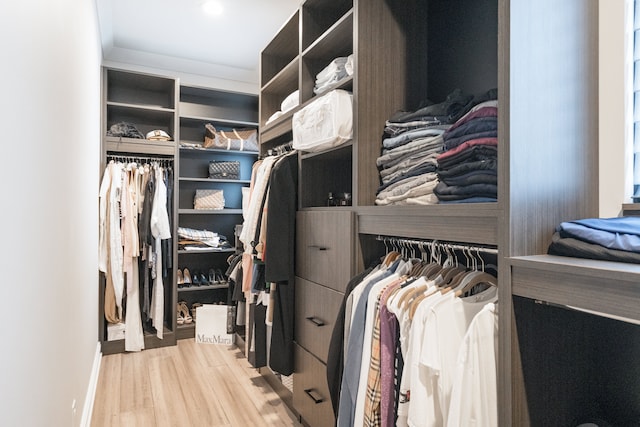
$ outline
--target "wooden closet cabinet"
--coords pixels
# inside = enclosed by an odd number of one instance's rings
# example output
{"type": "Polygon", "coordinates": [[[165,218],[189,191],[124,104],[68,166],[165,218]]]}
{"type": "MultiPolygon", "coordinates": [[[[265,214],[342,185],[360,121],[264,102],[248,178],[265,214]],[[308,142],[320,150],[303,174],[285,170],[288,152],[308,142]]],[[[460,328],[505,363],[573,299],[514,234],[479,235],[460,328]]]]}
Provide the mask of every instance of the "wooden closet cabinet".
{"type": "MultiPolygon", "coordinates": [[[[171,162],[175,168],[175,163],[179,131],[177,115],[177,104],[179,84],[176,79],[163,76],[146,74],[105,67],[102,71],[101,169],[102,174],[108,162],[115,157],[122,159],[156,159],[171,162]],[[107,136],[107,132],[112,125],[121,122],[131,123],[144,135],[150,131],[158,129],[165,131],[171,136],[171,141],[160,141],[123,137],[107,136]]],[[[152,348],[175,345],[176,307],[174,288],[175,269],[171,268],[164,283],[164,298],[165,302],[163,339],[158,339],[153,331],[145,331],[144,338],[145,348],[152,348]]],[[[103,354],[124,352],[124,339],[109,340],[104,312],[104,303],[105,277],[101,273],[99,283],[99,300],[98,304],[99,328],[98,334],[103,354]]],[[[177,259],[175,245],[171,249],[173,260],[177,259]]],[[[169,215],[174,223],[176,218],[175,208],[169,215]]],[[[176,206],[176,200],[174,191],[172,205],[176,206]]],[[[176,183],[174,174],[174,189],[176,183]]]]}
{"type": "MultiPolygon", "coordinates": [[[[539,320],[552,327],[555,321],[538,319],[539,311],[529,309],[534,300],[567,302],[581,288],[562,279],[590,275],[581,263],[563,262],[556,268],[537,256],[545,254],[555,228],[561,221],[598,216],[598,2],[594,0],[360,0],[346,1],[306,0],[275,40],[279,45],[289,38],[288,56],[275,71],[263,56],[263,69],[272,70],[262,84],[260,121],[262,125],[280,104],[268,99],[282,87],[279,97],[298,88],[301,107],[314,99],[309,80],[336,56],[353,52],[355,75],[339,85],[354,93],[354,131],[351,143],[320,153],[300,153],[300,213],[337,212],[344,208],[322,208],[328,192],[351,190],[356,227],[351,238],[358,244],[351,258],[357,272],[383,252],[374,237],[378,235],[431,239],[489,246],[498,249],[499,311],[498,409],[500,426],[542,425],[537,411],[550,411],[547,420],[571,420],[571,405],[541,405],[539,391],[559,386],[543,367],[531,370],[529,350],[539,337],[530,333],[539,320]],[[475,95],[492,88],[498,88],[498,202],[423,206],[374,206],[379,179],[375,162],[381,151],[381,137],[385,122],[396,110],[414,111],[426,98],[438,103],[456,88],[475,95]],[[536,270],[541,274],[525,277],[536,270]]],[[[291,112],[261,129],[261,142],[265,148],[291,140],[291,112]]],[[[305,265],[307,249],[299,247],[298,273],[315,274],[314,267],[305,265]]],[[[566,342],[550,340],[549,344],[575,353],[576,335],[566,342]]],[[[300,226],[299,242],[312,235],[305,224],[300,226]]],[[[306,370],[306,353],[301,354],[297,367],[306,370]]],[[[312,426],[326,421],[304,415],[312,426]]],[[[596,335],[586,333],[584,345],[590,345],[596,335]]],[[[622,269],[625,280],[636,276],[622,269]]],[[[633,286],[620,295],[635,294],[633,286]]],[[[570,392],[557,398],[570,401],[570,392]]],[[[275,52],[275,43],[264,51],[275,52]]],[[[618,311],[610,304],[609,313],[618,311]]],[[[320,219],[312,219],[319,228],[320,219]]]]}
{"type": "Polygon", "coordinates": [[[297,240],[295,296],[295,366],[293,377],[293,405],[304,421],[313,426],[331,426],[335,423],[326,377],[326,365],[330,339],[347,283],[354,274],[355,231],[354,214],[351,210],[317,210],[297,212],[297,240]]]}
{"type": "MultiPolygon", "coordinates": [[[[210,269],[225,272],[229,265],[227,259],[236,252],[235,227],[243,223],[242,210],[243,197],[242,190],[250,185],[252,166],[258,156],[258,151],[243,151],[208,148],[193,148],[205,140],[205,124],[211,124],[219,131],[230,132],[234,129],[249,128],[257,129],[258,99],[255,95],[192,86],[180,85],[179,115],[181,140],[178,155],[178,226],[215,232],[226,237],[232,247],[226,248],[214,248],[196,251],[178,248],[177,267],[182,270],[188,268],[191,274],[201,272],[208,278],[210,269]],[[225,201],[224,210],[194,210],[194,196],[198,189],[214,189],[223,191],[225,201]],[[209,165],[210,161],[234,161],[239,163],[239,179],[209,179],[209,165]]],[[[198,286],[176,287],[176,301],[184,301],[190,309],[195,303],[206,304],[226,304],[229,284],[225,282],[198,286]]],[[[177,326],[177,339],[195,338],[195,322],[177,326]]],[[[244,331],[239,332],[244,337],[244,331]]]]}

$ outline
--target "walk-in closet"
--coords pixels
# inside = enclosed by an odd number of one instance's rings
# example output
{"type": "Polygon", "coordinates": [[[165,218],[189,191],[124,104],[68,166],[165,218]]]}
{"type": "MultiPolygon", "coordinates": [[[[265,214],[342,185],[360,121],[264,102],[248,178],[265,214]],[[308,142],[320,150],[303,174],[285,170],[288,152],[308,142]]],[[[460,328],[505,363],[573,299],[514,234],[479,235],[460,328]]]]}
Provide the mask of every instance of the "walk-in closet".
{"type": "Polygon", "coordinates": [[[640,427],[640,205],[633,195],[639,136],[638,115],[640,0],[213,0],[65,0],[0,6],[6,53],[5,170],[7,288],[11,295],[5,307],[6,371],[0,425],[145,426],[468,427],[640,427]]]}

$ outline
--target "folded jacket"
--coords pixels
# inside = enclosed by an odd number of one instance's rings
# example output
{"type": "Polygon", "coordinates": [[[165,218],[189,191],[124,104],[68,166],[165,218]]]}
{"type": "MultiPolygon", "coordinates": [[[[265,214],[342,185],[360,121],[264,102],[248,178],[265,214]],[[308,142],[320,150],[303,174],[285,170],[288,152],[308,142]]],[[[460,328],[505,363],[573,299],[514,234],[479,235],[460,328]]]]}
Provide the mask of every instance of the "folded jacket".
{"type": "Polygon", "coordinates": [[[632,234],[616,232],[612,232],[588,227],[579,223],[569,222],[562,222],[558,229],[562,237],[570,237],[579,239],[593,244],[597,244],[606,248],[640,253],[640,237],[636,234],[632,234]]]}
{"type": "Polygon", "coordinates": [[[387,182],[380,186],[376,192],[377,194],[384,190],[395,183],[408,178],[420,175],[427,173],[433,173],[436,171],[436,167],[435,163],[422,163],[414,167],[406,170],[398,175],[393,179],[387,182]]]}
{"type": "Polygon", "coordinates": [[[434,148],[424,149],[419,151],[415,151],[409,152],[400,157],[399,157],[381,165],[382,168],[385,169],[394,167],[399,164],[405,164],[409,166],[415,165],[429,158],[437,159],[437,155],[439,155],[442,151],[442,147],[432,147],[434,148]]]}
{"type": "Polygon", "coordinates": [[[634,234],[640,236],[640,217],[630,216],[623,217],[603,218],[591,218],[575,220],[571,221],[572,223],[579,224],[598,230],[601,230],[616,233],[634,234]]]}
{"type": "Polygon", "coordinates": [[[440,204],[449,204],[472,203],[490,203],[497,202],[497,198],[493,197],[470,197],[468,198],[456,200],[451,200],[443,201],[445,200],[440,200],[440,204]]]}
{"type": "Polygon", "coordinates": [[[458,200],[473,197],[486,197],[497,198],[497,185],[493,184],[473,184],[461,186],[450,186],[441,181],[438,184],[434,190],[434,192],[440,200],[458,200]]]}
{"type": "Polygon", "coordinates": [[[400,147],[388,151],[381,156],[376,160],[376,164],[380,167],[385,164],[392,165],[392,162],[408,154],[413,154],[416,152],[424,152],[433,150],[438,151],[442,151],[443,140],[441,135],[436,136],[420,138],[400,147]]]}
{"type": "Polygon", "coordinates": [[[377,197],[375,204],[383,206],[385,205],[396,204],[410,198],[414,198],[429,195],[433,195],[433,191],[437,184],[437,180],[434,179],[423,183],[419,185],[409,188],[404,192],[391,195],[387,195],[383,197],[377,197]]]}
{"type": "Polygon", "coordinates": [[[449,178],[463,175],[473,171],[477,172],[497,174],[497,159],[495,156],[491,158],[478,160],[469,160],[453,164],[450,168],[443,168],[439,165],[437,172],[440,179],[445,181],[449,178]]]}
{"type": "Polygon", "coordinates": [[[492,184],[497,185],[497,175],[496,171],[472,171],[465,174],[457,176],[445,178],[439,176],[439,179],[445,183],[450,186],[462,186],[474,184],[492,184]]]}
{"type": "Polygon", "coordinates": [[[464,108],[473,100],[473,96],[465,94],[459,89],[456,89],[449,94],[445,100],[439,103],[429,105],[412,112],[406,112],[402,111],[395,114],[390,120],[394,122],[408,122],[417,119],[423,119],[427,117],[432,117],[443,123],[453,123],[452,118],[457,116],[463,108],[464,108]]]}
{"type": "Polygon", "coordinates": [[[449,128],[443,135],[445,142],[465,135],[474,134],[487,131],[497,131],[498,127],[497,116],[491,117],[479,117],[472,119],[465,123],[455,128],[449,128]]]}
{"type": "Polygon", "coordinates": [[[434,165],[437,169],[437,163],[436,158],[439,153],[433,153],[418,159],[409,158],[389,168],[380,170],[381,181],[385,184],[392,180],[394,180],[405,173],[409,170],[424,165],[434,165]]]}
{"type": "Polygon", "coordinates": [[[578,239],[561,237],[559,233],[557,232],[553,234],[552,241],[548,249],[548,254],[554,255],[581,258],[640,264],[640,254],[634,252],[622,251],[613,249],[609,249],[599,245],[586,242],[578,239]]]}
{"type": "Polygon", "coordinates": [[[453,130],[473,119],[481,117],[497,117],[498,111],[497,105],[497,101],[488,101],[473,108],[466,114],[452,125],[448,129],[453,130]]]}
{"type": "Polygon", "coordinates": [[[465,163],[487,160],[497,160],[497,147],[479,145],[470,148],[458,154],[454,157],[438,161],[438,167],[439,171],[444,171],[465,163]]]}
{"type": "Polygon", "coordinates": [[[451,138],[444,142],[444,149],[449,150],[453,149],[467,141],[475,139],[492,138],[497,138],[497,129],[495,130],[483,131],[470,134],[465,134],[455,138],[451,138]]]}
{"type": "Polygon", "coordinates": [[[392,149],[406,144],[416,139],[425,137],[443,135],[445,131],[442,129],[437,128],[421,127],[423,128],[418,128],[405,132],[393,137],[383,139],[382,144],[384,148],[388,149],[392,149]]]}
{"type": "Polygon", "coordinates": [[[453,159],[458,155],[475,146],[496,147],[498,143],[497,138],[478,138],[480,139],[470,140],[465,142],[454,149],[447,150],[442,153],[438,158],[439,164],[453,159]]]}
{"type": "Polygon", "coordinates": [[[411,177],[396,183],[378,194],[377,198],[381,199],[385,199],[391,197],[396,197],[405,194],[413,188],[420,186],[428,182],[433,182],[437,184],[437,177],[435,173],[429,173],[421,175],[415,177],[411,177]]]}

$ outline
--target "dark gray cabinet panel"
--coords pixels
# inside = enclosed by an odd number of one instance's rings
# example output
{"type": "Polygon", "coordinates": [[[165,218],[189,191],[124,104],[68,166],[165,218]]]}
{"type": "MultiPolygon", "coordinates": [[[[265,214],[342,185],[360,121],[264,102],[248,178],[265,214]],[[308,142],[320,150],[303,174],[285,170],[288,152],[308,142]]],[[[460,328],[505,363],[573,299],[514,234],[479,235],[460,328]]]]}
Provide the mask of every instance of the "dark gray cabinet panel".
{"type": "Polygon", "coordinates": [[[352,211],[334,211],[310,211],[298,212],[297,219],[296,274],[300,277],[323,285],[343,293],[346,285],[353,273],[353,255],[354,217],[352,211]]]}
{"type": "Polygon", "coordinates": [[[295,338],[297,343],[315,355],[326,364],[329,343],[339,308],[343,298],[343,294],[301,278],[296,278],[296,316],[295,321],[296,327],[295,338]]]}
{"type": "Polygon", "coordinates": [[[295,349],[295,368],[293,388],[293,405],[305,421],[316,427],[333,427],[335,422],[330,397],[326,380],[326,366],[311,354],[296,344],[295,349]]]}

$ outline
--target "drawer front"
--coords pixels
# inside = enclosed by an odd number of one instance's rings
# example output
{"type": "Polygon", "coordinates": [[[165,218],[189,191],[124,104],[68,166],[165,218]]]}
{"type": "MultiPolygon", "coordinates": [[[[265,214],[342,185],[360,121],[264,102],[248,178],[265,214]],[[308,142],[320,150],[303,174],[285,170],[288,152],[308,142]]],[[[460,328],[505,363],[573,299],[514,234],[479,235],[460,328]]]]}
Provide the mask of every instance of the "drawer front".
{"type": "Polygon", "coordinates": [[[293,404],[295,409],[308,424],[312,427],[332,427],[336,424],[326,380],[326,367],[325,365],[299,346],[295,344],[295,371],[293,375],[293,404]]]}
{"type": "Polygon", "coordinates": [[[343,293],[345,288],[353,274],[354,256],[354,214],[350,211],[302,211],[297,214],[296,275],[307,280],[326,286],[343,293]]]}
{"type": "Polygon", "coordinates": [[[330,339],[343,296],[341,293],[298,277],[296,277],[295,302],[296,310],[295,317],[295,338],[297,343],[326,363],[330,339]]]}

